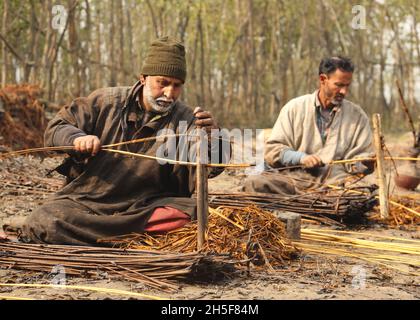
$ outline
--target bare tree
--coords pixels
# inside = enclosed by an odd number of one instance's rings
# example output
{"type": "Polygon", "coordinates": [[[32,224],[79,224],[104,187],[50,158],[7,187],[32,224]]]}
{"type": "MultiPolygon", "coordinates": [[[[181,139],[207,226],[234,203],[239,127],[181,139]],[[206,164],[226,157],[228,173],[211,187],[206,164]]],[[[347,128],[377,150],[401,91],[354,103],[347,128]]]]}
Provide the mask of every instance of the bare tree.
{"type": "MultiPolygon", "coordinates": [[[[1,77],[1,82],[2,86],[5,86],[7,82],[8,64],[8,53],[6,44],[2,43],[1,44],[1,54],[2,58],[1,77]]],[[[3,3],[3,12],[2,16],[1,33],[4,35],[8,34],[7,33],[7,26],[9,7],[9,0],[4,0],[3,3]]]]}

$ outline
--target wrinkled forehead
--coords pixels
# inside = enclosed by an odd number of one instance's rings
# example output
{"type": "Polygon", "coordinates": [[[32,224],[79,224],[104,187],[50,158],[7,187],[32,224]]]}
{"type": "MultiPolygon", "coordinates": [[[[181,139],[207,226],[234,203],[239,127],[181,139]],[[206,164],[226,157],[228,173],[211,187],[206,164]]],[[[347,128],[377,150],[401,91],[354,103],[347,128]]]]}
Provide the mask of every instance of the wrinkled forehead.
{"type": "Polygon", "coordinates": [[[152,76],[146,76],[145,75],[146,79],[150,79],[150,81],[159,82],[163,82],[168,85],[172,85],[171,84],[175,85],[179,85],[184,83],[183,81],[177,78],[167,76],[163,76],[156,75],[152,76]]]}

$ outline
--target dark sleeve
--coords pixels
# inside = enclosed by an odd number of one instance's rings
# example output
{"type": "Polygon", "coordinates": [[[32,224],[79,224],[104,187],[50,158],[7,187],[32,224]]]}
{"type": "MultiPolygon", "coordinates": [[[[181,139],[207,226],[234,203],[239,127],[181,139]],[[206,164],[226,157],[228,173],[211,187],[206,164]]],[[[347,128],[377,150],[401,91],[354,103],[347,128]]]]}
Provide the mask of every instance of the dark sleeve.
{"type": "Polygon", "coordinates": [[[77,98],[68,105],[64,106],[48,124],[44,136],[44,142],[45,146],[69,146],[73,145],[73,141],[78,137],[90,134],[93,132],[98,112],[97,102],[100,97],[98,90],[97,90],[88,97],[77,98]]]}
{"type": "MultiPolygon", "coordinates": [[[[224,130],[219,130],[219,135],[212,136],[210,141],[207,139],[207,159],[204,160],[208,163],[217,164],[226,164],[230,162],[232,148],[230,143],[229,136],[225,134],[224,130]]],[[[188,169],[190,172],[189,176],[190,178],[189,184],[190,192],[193,193],[196,187],[196,166],[189,166],[188,169]]],[[[208,178],[213,178],[221,174],[225,169],[225,167],[208,167],[207,170],[208,178]]],[[[196,142],[191,142],[188,150],[197,150],[197,146],[196,142]]],[[[196,135],[195,126],[190,126],[190,134],[196,135]]],[[[195,160],[197,159],[190,159],[190,161],[195,160]]]]}
{"type": "MultiPolygon", "coordinates": [[[[209,145],[209,163],[220,164],[227,164],[230,162],[232,150],[232,146],[230,140],[230,136],[223,130],[219,130],[219,134],[211,137],[211,141],[209,145]]],[[[211,167],[209,171],[209,178],[213,178],[221,174],[225,169],[225,167],[211,167]]]]}

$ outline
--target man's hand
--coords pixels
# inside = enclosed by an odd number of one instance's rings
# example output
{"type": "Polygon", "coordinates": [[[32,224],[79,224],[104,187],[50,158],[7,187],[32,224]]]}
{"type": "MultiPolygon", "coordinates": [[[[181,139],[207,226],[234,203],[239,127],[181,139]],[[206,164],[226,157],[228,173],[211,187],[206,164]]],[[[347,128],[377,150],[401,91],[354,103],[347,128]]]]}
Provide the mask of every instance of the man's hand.
{"type": "Polygon", "coordinates": [[[88,136],[84,136],[76,138],[73,143],[74,146],[76,151],[83,153],[91,153],[92,156],[95,156],[99,151],[101,147],[101,143],[98,137],[93,135],[86,135],[88,136]]]}
{"type": "Polygon", "coordinates": [[[215,129],[218,128],[218,127],[210,112],[206,111],[199,107],[196,107],[194,111],[194,115],[196,118],[195,124],[197,127],[204,128],[210,138],[211,130],[211,129],[215,129]]]}
{"type": "Polygon", "coordinates": [[[302,158],[300,162],[306,168],[312,168],[319,167],[323,165],[322,160],[316,155],[307,155],[303,157],[302,158]]]}

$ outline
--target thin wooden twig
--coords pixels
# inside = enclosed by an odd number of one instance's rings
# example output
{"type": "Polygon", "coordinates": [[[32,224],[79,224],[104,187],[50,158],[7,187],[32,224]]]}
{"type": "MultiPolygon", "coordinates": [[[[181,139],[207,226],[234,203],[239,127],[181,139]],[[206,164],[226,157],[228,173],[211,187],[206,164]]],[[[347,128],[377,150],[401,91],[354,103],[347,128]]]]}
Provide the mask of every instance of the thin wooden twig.
{"type": "Polygon", "coordinates": [[[401,106],[403,110],[407,116],[409,123],[413,136],[413,146],[416,147],[417,141],[417,136],[412,117],[406,104],[404,99],[400,85],[398,80],[396,80],[396,85],[398,90],[399,96],[401,102],[401,106]]]}
{"type": "Polygon", "coordinates": [[[389,215],[388,190],[386,186],[386,176],[384,164],[384,159],[382,143],[381,118],[379,114],[374,114],[372,117],[373,122],[374,134],[374,143],[376,155],[377,173],[377,179],[379,187],[379,198],[381,217],[384,219],[388,218],[389,215]]]}
{"type": "Polygon", "coordinates": [[[143,294],[135,292],[128,291],[116,289],[105,288],[84,286],[68,285],[33,284],[23,283],[0,283],[0,287],[23,287],[38,288],[61,289],[65,288],[66,289],[72,290],[93,291],[101,293],[114,294],[122,296],[131,296],[144,299],[159,300],[169,300],[168,298],[164,298],[156,296],[143,294]]]}

